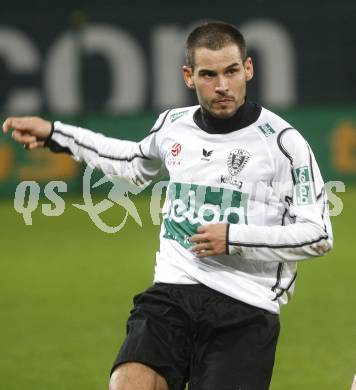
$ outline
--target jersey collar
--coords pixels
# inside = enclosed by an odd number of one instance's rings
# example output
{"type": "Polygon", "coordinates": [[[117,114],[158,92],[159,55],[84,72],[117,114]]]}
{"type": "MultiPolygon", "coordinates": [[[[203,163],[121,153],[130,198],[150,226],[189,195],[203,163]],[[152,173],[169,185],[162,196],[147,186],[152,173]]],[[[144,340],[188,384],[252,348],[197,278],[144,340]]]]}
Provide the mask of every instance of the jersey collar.
{"type": "Polygon", "coordinates": [[[245,100],[244,104],[240,107],[232,117],[224,119],[214,117],[203,108],[201,107],[197,109],[193,116],[193,119],[197,126],[204,131],[211,134],[224,134],[232,132],[246,127],[254,123],[259,118],[262,108],[258,105],[249,101],[245,100]]]}

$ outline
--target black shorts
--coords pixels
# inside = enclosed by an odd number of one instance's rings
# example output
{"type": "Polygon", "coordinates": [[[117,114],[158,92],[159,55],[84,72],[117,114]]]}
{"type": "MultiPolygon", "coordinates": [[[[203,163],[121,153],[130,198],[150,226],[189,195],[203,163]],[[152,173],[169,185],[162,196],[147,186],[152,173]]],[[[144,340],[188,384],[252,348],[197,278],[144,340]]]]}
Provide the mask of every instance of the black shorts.
{"type": "Polygon", "coordinates": [[[202,285],[183,285],[158,283],[144,292],[134,297],[134,305],[127,323],[127,336],[114,363],[112,371],[120,364],[127,362],[139,362],[151,367],[165,378],[170,390],[184,390],[188,381],[190,390],[267,390],[270,384],[279,329],[279,319],[277,315],[241,302],[202,285]]]}

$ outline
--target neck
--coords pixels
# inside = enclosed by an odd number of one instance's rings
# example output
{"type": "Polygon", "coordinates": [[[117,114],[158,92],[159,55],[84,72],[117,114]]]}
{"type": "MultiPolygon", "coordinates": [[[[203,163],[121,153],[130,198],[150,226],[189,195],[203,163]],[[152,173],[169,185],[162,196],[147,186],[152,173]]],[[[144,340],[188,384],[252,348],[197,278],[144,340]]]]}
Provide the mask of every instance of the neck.
{"type": "Polygon", "coordinates": [[[230,132],[238,130],[248,126],[253,123],[257,120],[259,116],[261,111],[261,107],[245,100],[245,101],[230,118],[219,118],[215,117],[205,109],[202,107],[197,110],[194,115],[194,120],[197,125],[203,130],[209,133],[216,134],[230,133],[230,132]]]}

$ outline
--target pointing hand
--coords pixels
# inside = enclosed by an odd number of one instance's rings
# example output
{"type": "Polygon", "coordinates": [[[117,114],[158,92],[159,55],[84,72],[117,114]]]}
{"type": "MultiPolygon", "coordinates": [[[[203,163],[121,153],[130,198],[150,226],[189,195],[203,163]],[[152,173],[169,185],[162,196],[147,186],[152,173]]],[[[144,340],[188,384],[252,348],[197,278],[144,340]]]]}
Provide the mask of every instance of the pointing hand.
{"type": "Polygon", "coordinates": [[[3,124],[3,132],[8,133],[12,128],[12,136],[14,140],[18,142],[24,144],[25,149],[33,149],[38,148],[44,146],[44,142],[49,136],[51,132],[52,123],[50,122],[38,117],[8,117],[3,124]]]}

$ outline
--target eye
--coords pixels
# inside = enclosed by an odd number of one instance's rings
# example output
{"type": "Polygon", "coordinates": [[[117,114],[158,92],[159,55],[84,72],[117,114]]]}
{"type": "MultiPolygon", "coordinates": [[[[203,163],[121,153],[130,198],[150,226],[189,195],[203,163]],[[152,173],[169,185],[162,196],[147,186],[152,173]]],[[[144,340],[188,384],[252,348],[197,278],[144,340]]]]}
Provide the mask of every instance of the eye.
{"type": "Polygon", "coordinates": [[[205,72],[201,72],[201,76],[208,79],[212,78],[216,75],[215,74],[214,72],[207,71],[203,71],[205,72]]]}
{"type": "Polygon", "coordinates": [[[232,68],[226,71],[228,72],[225,72],[229,75],[232,75],[238,72],[238,69],[236,68],[232,68]]]}

